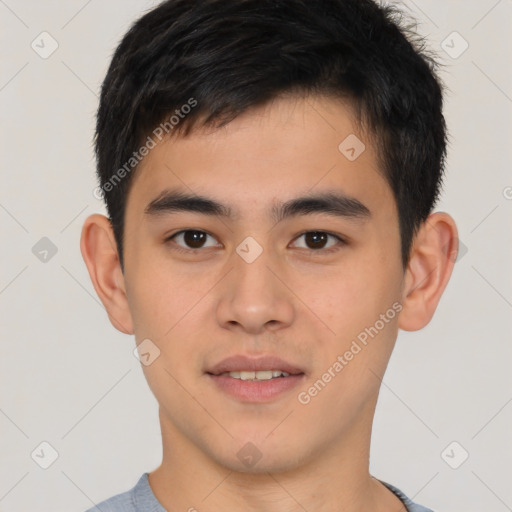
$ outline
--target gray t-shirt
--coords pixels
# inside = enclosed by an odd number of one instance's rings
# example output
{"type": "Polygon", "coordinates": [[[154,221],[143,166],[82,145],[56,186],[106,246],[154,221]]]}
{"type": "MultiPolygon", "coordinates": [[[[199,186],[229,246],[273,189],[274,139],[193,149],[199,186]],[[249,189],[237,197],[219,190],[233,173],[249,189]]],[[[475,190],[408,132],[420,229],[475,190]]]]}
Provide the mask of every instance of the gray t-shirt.
{"type": "MultiPolygon", "coordinates": [[[[167,512],[156,498],[149,485],[148,478],[148,473],[144,473],[140,478],[136,485],[130,490],[112,497],[87,510],[86,512],[167,512]]],[[[415,503],[395,487],[385,482],[380,481],[390,490],[403,502],[408,512],[434,512],[431,510],[415,503]]]]}

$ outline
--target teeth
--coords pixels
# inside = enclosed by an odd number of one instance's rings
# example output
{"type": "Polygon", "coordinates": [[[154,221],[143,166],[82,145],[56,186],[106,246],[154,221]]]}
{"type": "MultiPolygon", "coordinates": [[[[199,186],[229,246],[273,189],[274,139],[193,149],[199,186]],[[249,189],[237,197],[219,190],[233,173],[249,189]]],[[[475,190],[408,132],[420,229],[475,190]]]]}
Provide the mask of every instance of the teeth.
{"type": "Polygon", "coordinates": [[[220,375],[225,376],[229,376],[233,378],[240,379],[245,381],[252,380],[250,381],[259,380],[269,380],[273,378],[288,377],[290,374],[286,372],[277,370],[264,370],[260,371],[238,371],[226,372],[220,375]]]}
{"type": "Polygon", "coordinates": [[[270,371],[259,371],[255,372],[255,376],[257,380],[269,380],[273,378],[273,372],[269,370],[270,371]]]}

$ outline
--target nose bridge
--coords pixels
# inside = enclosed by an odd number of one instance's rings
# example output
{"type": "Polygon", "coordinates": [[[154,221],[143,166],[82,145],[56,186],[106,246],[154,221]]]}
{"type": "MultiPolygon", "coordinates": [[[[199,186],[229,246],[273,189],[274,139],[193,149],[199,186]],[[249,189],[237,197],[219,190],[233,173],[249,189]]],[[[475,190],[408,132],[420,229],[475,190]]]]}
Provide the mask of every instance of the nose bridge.
{"type": "Polygon", "coordinates": [[[236,293],[240,296],[244,295],[249,292],[249,295],[256,295],[262,293],[270,294],[273,283],[273,276],[269,269],[272,264],[272,257],[271,250],[267,246],[265,249],[253,239],[241,243],[237,248],[233,256],[234,270],[234,274],[232,277],[235,283],[236,293]]]}
{"type": "Polygon", "coordinates": [[[280,265],[271,248],[264,247],[252,237],[247,237],[236,248],[232,256],[232,263],[233,267],[224,286],[218,307],[218,320],[224,327],[236,325],[254,333],[266,327],[277,327],[289,324],[293,318],[293,305],[291,301],[291,295],[286,288],[274,274],[279,272],[280,265]]]}

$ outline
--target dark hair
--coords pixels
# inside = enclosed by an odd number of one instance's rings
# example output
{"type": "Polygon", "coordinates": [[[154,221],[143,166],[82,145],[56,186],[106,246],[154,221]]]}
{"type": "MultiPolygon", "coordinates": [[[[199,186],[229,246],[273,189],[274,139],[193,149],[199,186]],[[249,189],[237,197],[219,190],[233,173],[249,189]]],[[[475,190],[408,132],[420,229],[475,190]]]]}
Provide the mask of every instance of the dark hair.
{"type": "Polygon", "coordinates": [[[371,134],[378,150],[380,169],[393,191],[398,210],[403,267],[407,265],[413,237],[437,202],[442,181],[447,139],[442,107],[442,91],[434,60],[425,50],[424,41],[408,26],[404,26],[402,13],[391,6],[380,6],[372,0],[169,0],[162,3],[135,22],[117,47],[102,87],[97,119],[95,143],[98,175],[116,240],[123,269],[123,238],[126,198],[143,146],[155,138],[160,124],[170,134],[188,134],[197,126],[223,126],[251,107],[262,105],[283,94],[316,94],[349,99],[359,123],[371,134]]]}

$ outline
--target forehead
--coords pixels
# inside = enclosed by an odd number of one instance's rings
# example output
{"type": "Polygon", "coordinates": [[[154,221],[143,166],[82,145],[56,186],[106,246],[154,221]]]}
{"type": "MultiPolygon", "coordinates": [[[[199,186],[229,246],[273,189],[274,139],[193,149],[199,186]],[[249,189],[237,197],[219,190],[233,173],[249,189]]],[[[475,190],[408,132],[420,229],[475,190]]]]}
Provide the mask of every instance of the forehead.
{"type": "Polygon", "coordinates": [[[329,192],[341,193],[375,209],[392,211],[394,207],[393,195],[379,168],[377,156],[372,141],[356,127],[351,109],[339,100],[320,97],[299,98],[292,97],[275,100],[263,106],[246,111],[222,128],[204,128],[194,131],[186,137],[177,136],[163,140],[154,147],[139,165],[132,182],[127,203],[127,209],[142,214],[147,205],[166,190],[177,189],[189,194],[211,198],[227,206],[235,218],[249,218],[274,208],[277,202],[290,200],[294,197],[329,192]]]}

